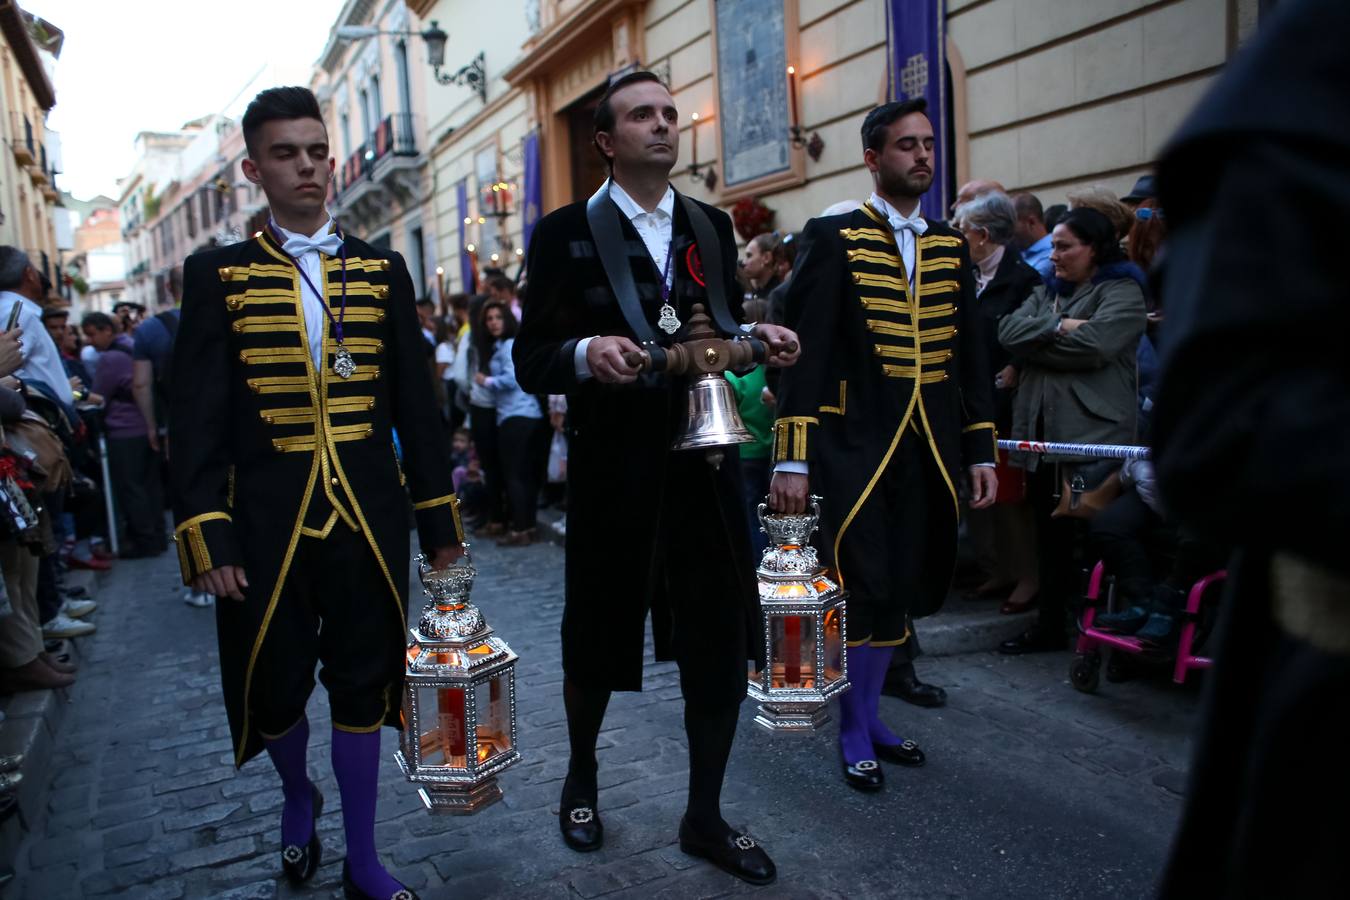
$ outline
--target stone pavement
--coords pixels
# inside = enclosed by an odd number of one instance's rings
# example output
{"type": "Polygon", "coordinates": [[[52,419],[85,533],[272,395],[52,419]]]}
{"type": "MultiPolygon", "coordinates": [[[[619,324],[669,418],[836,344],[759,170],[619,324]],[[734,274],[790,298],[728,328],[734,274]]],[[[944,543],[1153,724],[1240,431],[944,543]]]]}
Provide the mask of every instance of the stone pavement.
{"type": "MultiPolygon", "coordinates": [[[[470,818],[428,816],[392,758],[397,736],[386,729],[377,839],[395,874],[426,897],[706,897],[751,893],[766,897],[1146,897],[1161,865],[1175,824],[1198,692],[1155,678],[1102,686],[1097,695],[1081,695],[1067,684],[1068,653],[1008,659],[984,651],[921,660],[924,678],[947,687],[951,700],[944,710],[921,710],[883,698],[884,717],[926,749],[930,764],[921,770],[888,769],[888,788],[879,795],[856,794],[841,783],[833,729],[809,737],[771,736],[752,725],[753,705],[747,701],[724,795],[727,821],[753,831],[777,861],[781,879],[771,888],[754,889],[680,853],[674,838],[686,788],[686,759],[674,665],[649,665],[643,694],[616,695],[601,740],[601,807],[608,843],[597,853],[579,857],[564,847],[556,832],[556,803],[568,759],[557,632],[561,609],[562,551],[551,544],[504,551],[483,541],[474,548],[480,575],[474,598],[521,658],[517,669],[522,762],[502,776],[505,800],[470,818]]],[[[175,560],[167,556],[120,564],[100,590],[99,632],[83,645],[84,666],[54,743],[49,801],[19,851],[9,897],[259,898],[339,895],[343,847],[339,795],[327,761],[329,722],[322,688],[311,701],[311,772],[327,798],[320,825],[325,862],[313,884],[296,893],[279,876],[279,782],[264,756],[235,773],[218,684],[213,614],[181,604],[175,560]]]]}

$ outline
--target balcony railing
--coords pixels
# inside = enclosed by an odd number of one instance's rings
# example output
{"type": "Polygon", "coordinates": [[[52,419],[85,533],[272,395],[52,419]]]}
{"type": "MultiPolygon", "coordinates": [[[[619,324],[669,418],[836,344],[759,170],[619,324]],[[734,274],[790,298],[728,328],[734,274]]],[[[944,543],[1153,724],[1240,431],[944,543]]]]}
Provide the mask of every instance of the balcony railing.
{"type": "Polygon", "coordinates": [[[344,193],[363,179],[373,179],[381,162],[390,157],[416,157],[419,153],[416,143],[413,116],[407,113],[390,114],[380,122],[369,139],[347,158],[339,172],[339,193],[344,193]]]}
{"type": "Polygon", "coordinates": [[[12,136],[11,145],[16,161],[19,165],[25,166],[34,162],[32,150],[31,124],[27,118],[20,115],[18,111],[11,111],[11,132],[12,136]]]}

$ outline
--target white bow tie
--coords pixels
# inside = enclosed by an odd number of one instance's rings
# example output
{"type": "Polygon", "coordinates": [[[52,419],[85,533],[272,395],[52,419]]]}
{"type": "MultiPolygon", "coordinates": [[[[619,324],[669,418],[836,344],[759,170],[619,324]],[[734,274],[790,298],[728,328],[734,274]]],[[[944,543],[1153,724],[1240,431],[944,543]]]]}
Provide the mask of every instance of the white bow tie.
{"type": "Polygon", "coordinates": [[[922,235],[928,230],[928,224],[920,215],[913,218],[906,218],[896,215],[892,215],[887,218],[893,231],[897,233],[905,229],[909,229],[916,235],[922,235]]]}
{"type": "Polygon", "coordinates": [[[310,237],[295,235],[288,237],[281,248],[289,255],[296,258],[312,250],[316,250],[329,256],[335,256],[340,253],[343,242],[341,234],[334,232],[326,232],[317,239],[310,237]]]}

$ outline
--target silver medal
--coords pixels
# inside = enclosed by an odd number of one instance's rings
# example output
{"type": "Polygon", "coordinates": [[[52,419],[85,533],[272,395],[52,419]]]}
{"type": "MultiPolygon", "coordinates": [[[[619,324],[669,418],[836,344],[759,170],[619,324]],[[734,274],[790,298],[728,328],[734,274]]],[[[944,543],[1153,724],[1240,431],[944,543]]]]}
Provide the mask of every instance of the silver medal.
{"type": "Polygon", "coordinates": [[[681,323],[674,308],[667,302],[660,308],[660,316],[657,323],[658,327],[668,334],[672,335],[680,329],[681,323]]]}
{"type": "Polygon", "coordinates": [[[344,346],[339,345],[335,351],[334,372],[343,379],[349,379],[355,372],[357,367],[351,354],[344,346]]]}

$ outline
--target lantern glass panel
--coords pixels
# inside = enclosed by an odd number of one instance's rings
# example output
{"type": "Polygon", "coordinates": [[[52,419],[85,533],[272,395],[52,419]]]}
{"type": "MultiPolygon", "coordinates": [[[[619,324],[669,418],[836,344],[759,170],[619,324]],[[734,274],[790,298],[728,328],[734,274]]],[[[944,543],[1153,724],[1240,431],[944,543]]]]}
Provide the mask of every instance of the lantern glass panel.
{"type": "Polygon", "coordinates": [[[467,738],[465,708],[466,695],[463,688],[422,686],[417,689],[420,731],[418,736],[422,765],[464,769],[467,761],[466,752],[467,738]]]}
{"type": "Polygon", "coordinates": [[[816,622],[814,616],[804,615],[774,616],[771,623],[771,638],[773,671],[772,686],[778,688],[792,688],[813,689],[815,685],[815,664],[816,622]]]}
{"type": "Polygon", "coordinates": [[[824,636],[825,679],[831,683],[842,678],[844,643],[841,632],[842,616],[839,607],[828,611],[825,615],[823,630],[824,636]]]}
{"type": "Polygon", "coordinates": [[[484,765],[495,757],[512,749],[512,737],[510,721],[510,676],[504,673],[476,686],[475,691],[476,708],[478,712],[477,733],[477,764],[484,765]]]}

